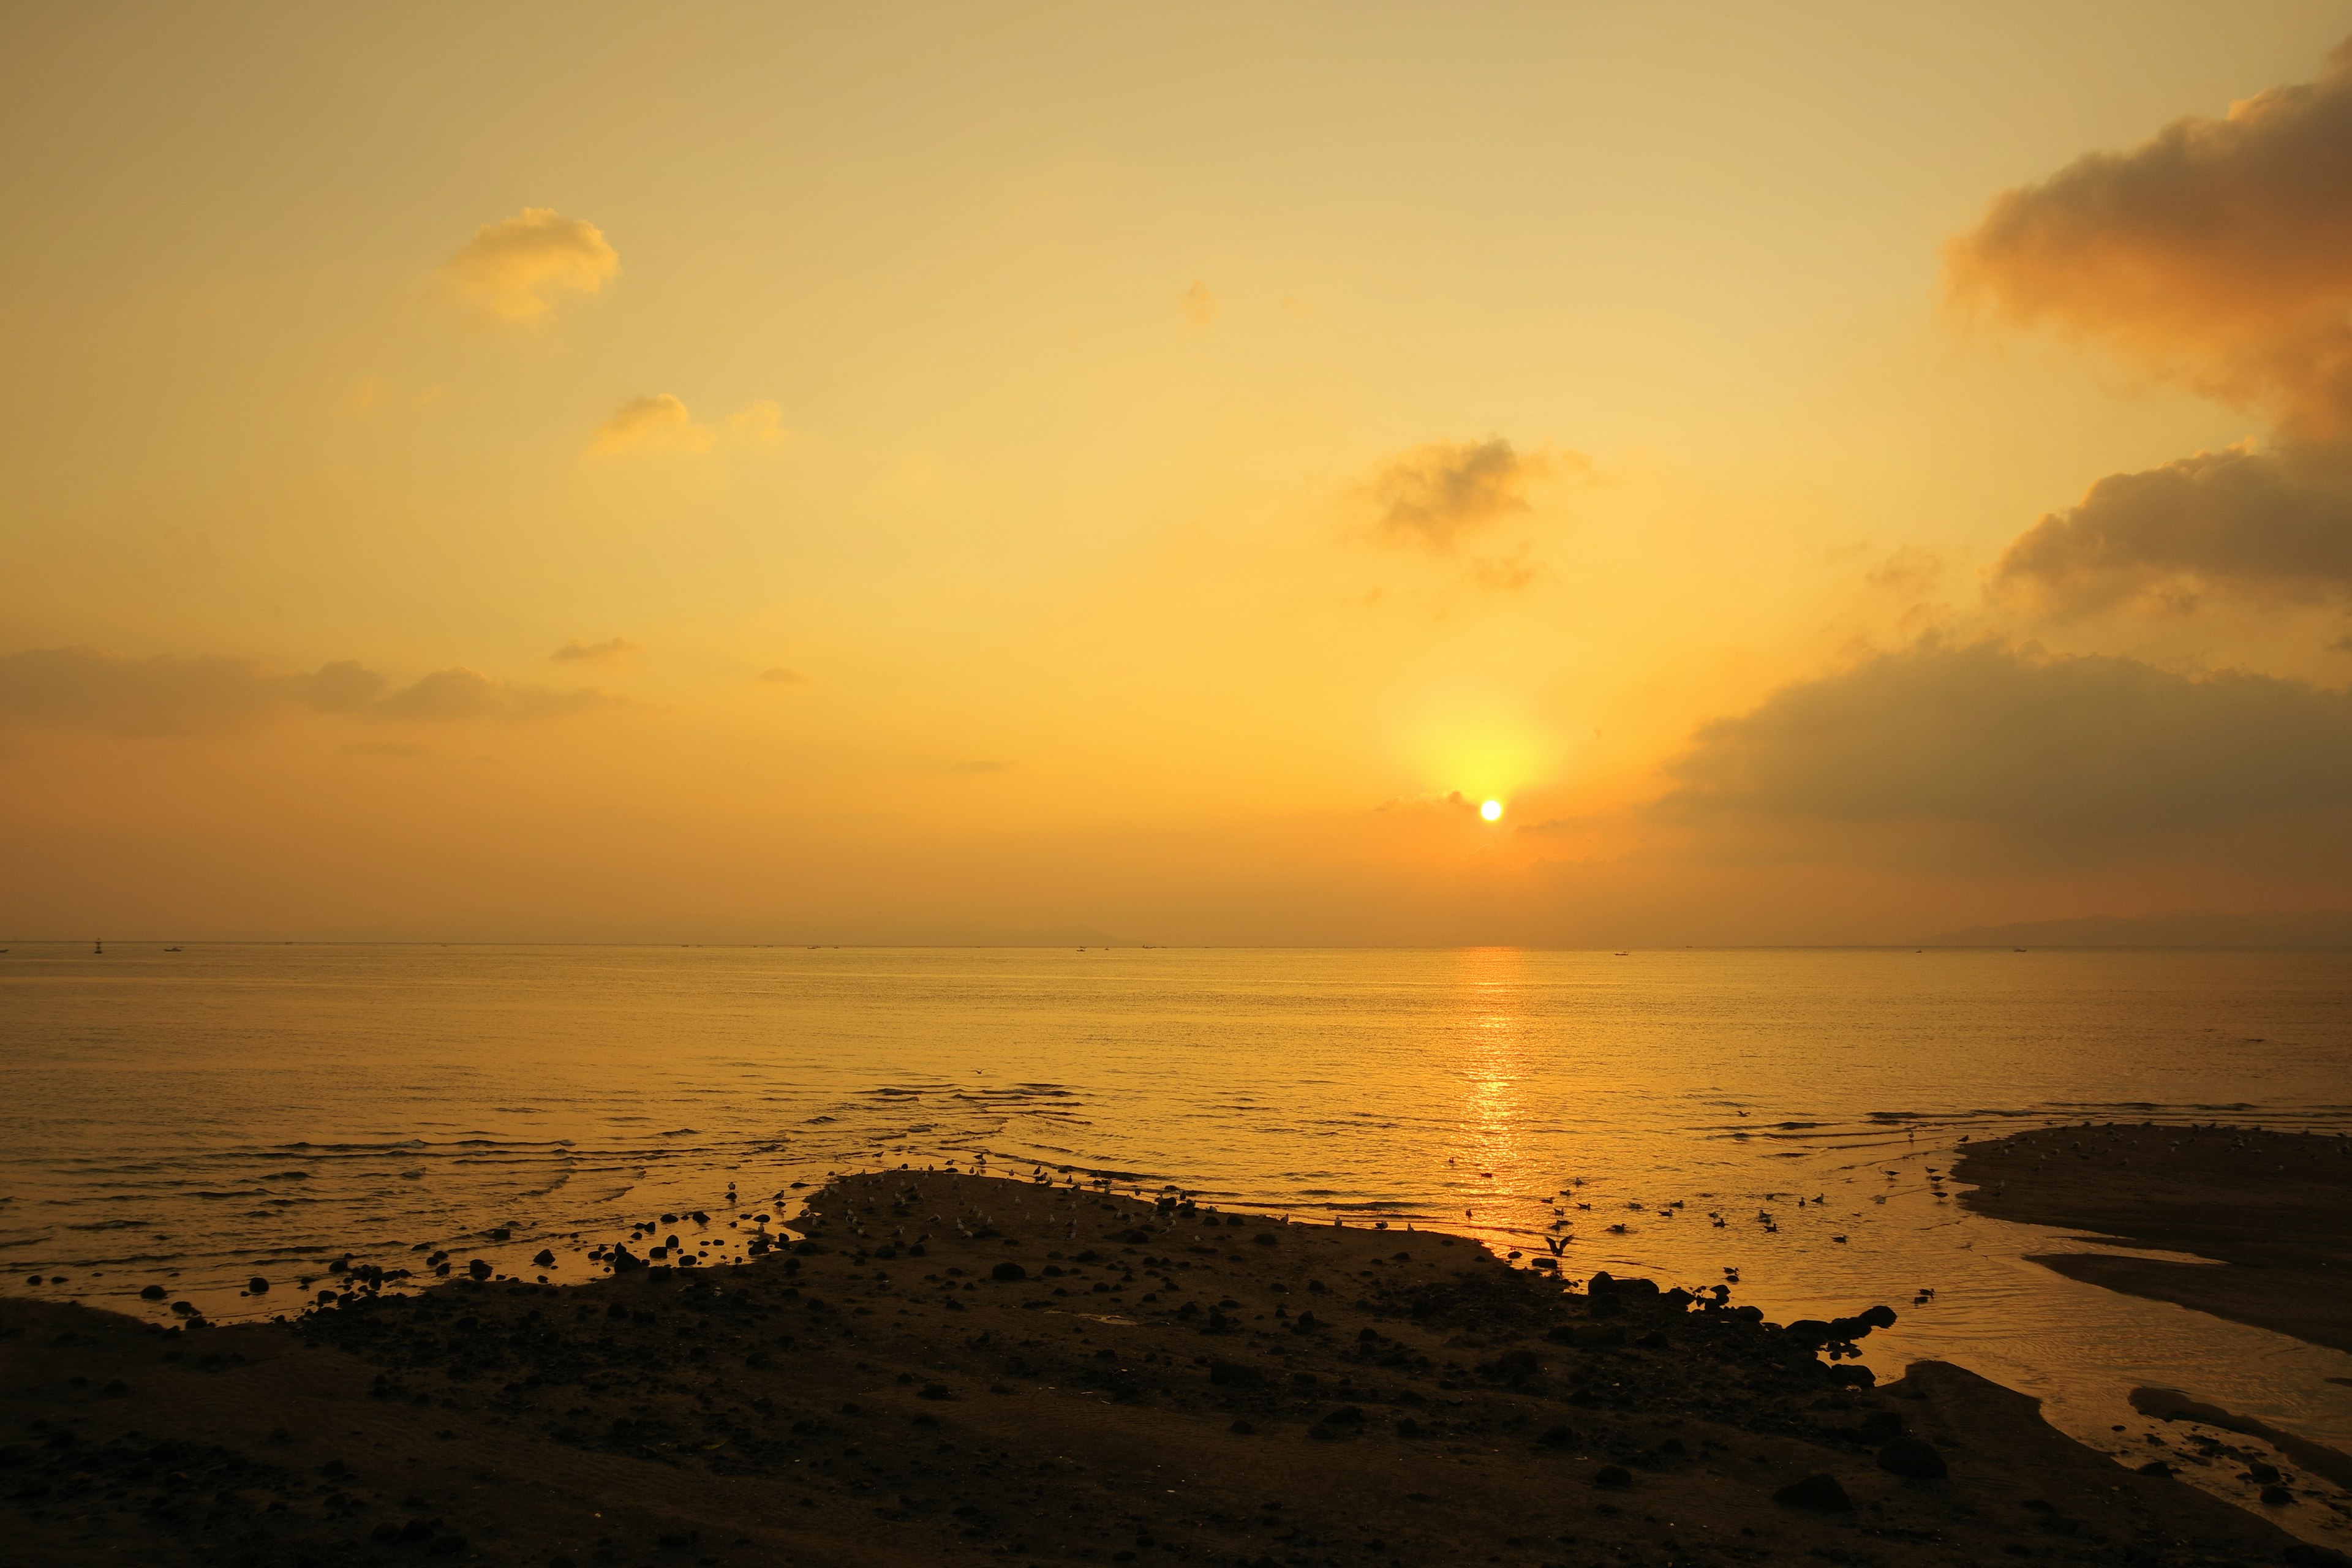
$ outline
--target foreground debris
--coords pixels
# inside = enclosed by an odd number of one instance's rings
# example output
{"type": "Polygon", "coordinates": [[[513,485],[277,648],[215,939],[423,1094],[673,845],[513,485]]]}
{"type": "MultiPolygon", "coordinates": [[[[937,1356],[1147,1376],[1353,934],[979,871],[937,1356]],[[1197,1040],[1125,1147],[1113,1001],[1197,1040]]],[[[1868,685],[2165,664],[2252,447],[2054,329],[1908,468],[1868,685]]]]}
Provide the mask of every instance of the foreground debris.
{"type": "Polygon", "coordinates": [[[740,1267],[663,1268],[615,1254],[622,1272],[578,1288],[457,1280],[409,1298],[361,1289],[292,1324],[163,1331],[79,1307],[0,1304],[0,1489],[13,1562],[315,1564],[436,1561],[548,1564],[1211,1563],[1253,1565],[1829,1563],[2315,1563],[2342,1561],[2166,1477],[2128,1472],[2049,1428],[2030,1401],[1945,1363],[1923,1363],[1888,1387],[1817,1352],[1886,1327],[1892,1312],[1777,1329],[1722,1302],[1599,1276],[1579,1294],[1452,1237],[1297,1225],[1016,1181],[901,1171],[842,1178],[814,1198],[801,1239],[740,1267]]]}

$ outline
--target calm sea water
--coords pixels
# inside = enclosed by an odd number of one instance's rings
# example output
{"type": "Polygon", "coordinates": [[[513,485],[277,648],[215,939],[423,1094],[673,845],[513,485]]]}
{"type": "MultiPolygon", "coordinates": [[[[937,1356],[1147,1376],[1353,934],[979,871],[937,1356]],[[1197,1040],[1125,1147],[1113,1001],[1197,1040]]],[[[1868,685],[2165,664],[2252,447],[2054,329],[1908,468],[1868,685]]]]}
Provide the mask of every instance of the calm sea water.
{"type": "Polygon", "coordinates": [[[954,1162],[1024,1175],[1040,1164],[1326,1223],[1441,1226],[1533,1255],[1567,1217],[1566,1272],[1631,1271],[1698,1288],[1738,1273],[1735,1296],[1780,1319],[1894,1303],[1902,1322],[1864,1344],[1880,1374],[1937,1355],[2044,1397],[2061,1426],[2104,1442],[2134,1384],[2158,1381],[2338,1445],[2352,1445],[2350,1356],[2060,1279],[2021,1256],[2090,1244],[1967,1214],[1932,1189],[1961,1140],[2055,1121],[2241,1121],[2333,1131],[2352,1127],[2352,954],[2251,952],[1427,952],[656,949],[192,945],[58,946],[18,943],[0,957],[0,1259],[10,1290],[153,1313],[135,1292],[154,1281],[221,1320],[291,1310],[326,1260],[348,1250],[391,1266],[438,1246],[522,1275],[551,1246],[557,1279],[587,1277],[584,1247],[665,1211],[723,1210],[730,1181],[751,1207],[838,1170],[954,1162]],[[267,1298],[239,1294],[255,1273],[276,1283],[267,1298]]]}

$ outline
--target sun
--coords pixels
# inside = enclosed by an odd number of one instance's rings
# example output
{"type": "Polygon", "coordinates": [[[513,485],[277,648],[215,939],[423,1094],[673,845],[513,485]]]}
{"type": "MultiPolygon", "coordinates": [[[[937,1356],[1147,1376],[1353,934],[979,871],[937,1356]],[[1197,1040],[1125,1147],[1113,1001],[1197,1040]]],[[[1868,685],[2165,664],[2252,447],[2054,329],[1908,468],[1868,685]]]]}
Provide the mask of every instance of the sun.
{"type": "Polygon", "coordinates": [[[1488,799],[1479,807],[1479,814],[1486,821],[1492,822],[1498,820],[1503,813],[1503,805],[1498,800],[1488,799]]]}

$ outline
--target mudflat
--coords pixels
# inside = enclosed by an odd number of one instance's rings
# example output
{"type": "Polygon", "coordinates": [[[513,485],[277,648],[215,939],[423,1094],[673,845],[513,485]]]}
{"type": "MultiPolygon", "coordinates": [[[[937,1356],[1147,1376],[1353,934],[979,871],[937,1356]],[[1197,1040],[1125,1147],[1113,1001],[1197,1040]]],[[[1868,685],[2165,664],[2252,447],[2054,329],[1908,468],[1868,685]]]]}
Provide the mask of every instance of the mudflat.
{"type": "Polygon", "coordinates": [[[2335,1348],[2352,1352],[2352,1139],[2232,1127],[2087,1124],[2036,1131],[1972,1145],[1954,1165],[1952,1175],[1976,1188],[1960,1195],[1965,1205],[1996,1217],[2071,1230],[2132,1247],[2193,1254],[2226,1267],[2108,1255],[2048,1254],[2033,1258],[2060,1273],[2119,1291],[2160,1300],[2335,1348]]]}
{"type": "MultiPolygon", "coordinates": [[[[1887,1327],[1888,1313],[1778,1327],[1717,1298],[1597,1277],[1580,1290],[1441,1234],[1301,1226],[1044,1183],[900,1170],[836,1180],[779,1244],[742,1266],[661,1268],[609,1252],[619,1271],[575,1287],[467,1279],[395,1295],[361,1267],[334,1301],[281,1324],[166,1330],[80,1307],[0,1304],[0,1488],[10,1560],[33,1564],[477,1563],[547,1564],[1212,1563],[1289,1568],[1312,1565],[2048,1563],[2310,1563],[2343,1561],[2164,1475],[2131,1472],[2051,1429],[2030,1400],[1945,1363],[1921,1363],[1887,1386],[1821,1353],[1887,1327]]],[[[703,1225],[755,1226],[750,1211],[703,1225]]]]}

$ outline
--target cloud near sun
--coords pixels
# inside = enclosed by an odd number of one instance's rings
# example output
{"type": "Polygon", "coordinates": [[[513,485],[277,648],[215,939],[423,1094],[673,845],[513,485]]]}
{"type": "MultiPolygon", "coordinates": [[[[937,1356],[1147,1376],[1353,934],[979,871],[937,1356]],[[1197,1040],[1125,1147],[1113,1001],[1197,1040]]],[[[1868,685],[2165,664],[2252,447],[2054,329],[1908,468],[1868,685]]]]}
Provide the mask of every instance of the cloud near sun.
{"type": "Polygon", "coordinates": [[[2277,447],[2199,453],[2151,470],[2101,479],[2074,508],[2046,517],[2002,558],[1995,583],[2010,595],[2068,615],[2137,599],[2177,610],[2209,594],[2315,598],[2352,595],[2352,43],[2331,53],[2316,81],[2263,91],[2216,119],[2189,115],[2131,152],[2090,153],[2042,182],[1998,195],[1979,225],[1948,247],[1948,280],[1957,303],[2016,327],[2043,326],[2104,347],[2148,372],[2273,420],[2277,447]]]}
{"type": "Polygon", "coordinates": [[[534,721],[627,705],[625,700],[593,688],[561,690],[499,680],[457,666],[436,671],[396,689],[385,677],[350,660],[331,662],[310,673],[279,671],[257,660],[219,656],[131,658],[84,647],[26,650],[0,657],[0,722],[125,736],[186,736],[241,731],[304,712],[387,721],[534,721]]]}
{"type": "Polygon", "coordinates": [[[1740,815],[1837,823],[1961,823],[2044,846],[2062,840],[2121,843],[2163,834],[2232,826],[2287,813],[2341,810],[2352,795],[2352,695],[2273,677],[2227,672],[2194,679],[2120,657],[2053,657],[1993,641],[1961,647],[1932,642],[1783,688],[1749,713],[1706,724],[1668,771],[1677,783],[1662,805],[1668,816],[1700,822],[1740,815]]]}
{"type": "Polygon", "coordinates": [[[439,270],[447,289],[494,318],[509,322],[534,321],[548,314],[554,296],[567,292],[593,294],[619,270],[618,256],[594,224],[562,217],[551,208],[526,208],[515,217],[482,226],[439,270]]]}
{"type": "MultiPolygon", "coordinates": [[[[2218,119],[2186,117],[2132,151],[2085,156],[2042,183],[2004,193],[1947,254],[1956,301],[2015,327],[2045,326],[2110,350],[2138,367],[2275,421],[2272,445],[2242,444],[2097,479],[2073,507],[2046,516],[2010,544],[1988,581],[1993,625],[2021,606],[2065,618],[2136,605],[2178,616],[2217,595],[2269,601],[2352,601],[2352,45],[2332,54],[2317,81],[2261,93],[2218,119]]],[[[1735,824],[1777,824],[1785,845],[1815,830],[1897,825],[1959,826],[2045,854],[2303,821],[2303,844],[2341,841],[2352,793],[2352,695],[2305,680],[2241,672],[2178,673],[2127,656],[2058,656],[2000,637],[1965,644],[1935,637],[1781,688],[1751,711],[1700,726],[1686,752],[1668,763],[1660,817],[1737,837],[1735,824]]]]}
{"type": "MultiPolygon", "coordinates": [[[[1403,451],[1382,467],[1370,485],[1380,535],[1391,542],[1414,543],[1437,553],[1450,552],[1467,539],[1513,516],[1532,511],[1529,489],[1556,468],[1550,453],[1521,454],[1506,439],[1496,437],[1481,442],[1432,442],[1403,451]]],[[[1579,458],[1571,459],[1580,469],[1588,465],[1579,458]]]]}

